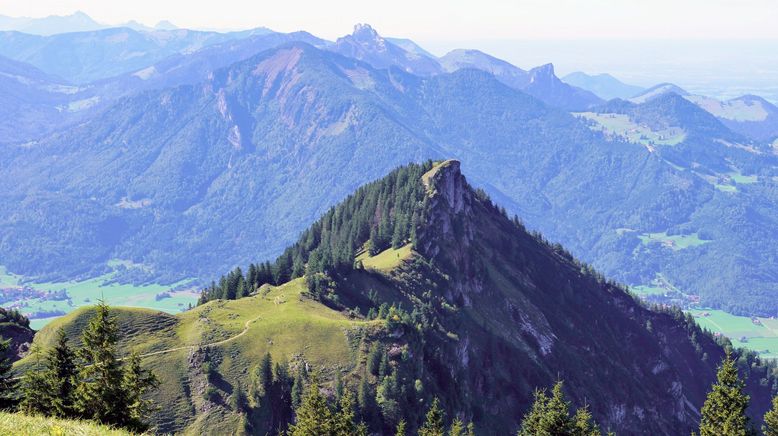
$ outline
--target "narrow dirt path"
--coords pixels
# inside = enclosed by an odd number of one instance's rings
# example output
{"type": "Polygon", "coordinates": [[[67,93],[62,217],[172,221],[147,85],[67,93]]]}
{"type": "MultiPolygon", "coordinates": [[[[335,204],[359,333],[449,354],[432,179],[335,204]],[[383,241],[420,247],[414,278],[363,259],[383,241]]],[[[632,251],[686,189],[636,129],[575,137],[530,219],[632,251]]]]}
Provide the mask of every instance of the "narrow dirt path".
{"type": "MultiPolygon", "coordinates": [[[[148,353],[140,354],[139,357],[142,358],[158,355],[166,354],[182,350],[190,350],[201,347],[208,347],[221,345],[228,343],[237,339],[244,335],[248,331],[250,324],[251,324],[259,320],[262,316],[257,316],[257,317],[246,322],[242,331],[236,335],[228,338],[207,344],[189,345],[162,350],[148,353]]],[[[21,380],[24,376],[20,376],[10,379],[13,380],[21,380]]],[[[119,361],[123,361],[129,358],[129,356],[118,359],[119,361]]]]}
{"type": "MultiPolygon", "coordinates": [[[[182,350],[191,350],[196,348],[205,347],[218,346],[235,340],[241,337],[248,331],[250,324],[259,320],[261,316],[255,318],[248,321],[244,324],[244,328],[241,332],[234,336],[218,341],[206,344],[189,345],[162,350],[148,353],[140,354],[139,357],[143,358],[152,356],[165,354],[182,350]]],[[[122,360],[126,359],[127,357],[120,359],[122,360]]]]}

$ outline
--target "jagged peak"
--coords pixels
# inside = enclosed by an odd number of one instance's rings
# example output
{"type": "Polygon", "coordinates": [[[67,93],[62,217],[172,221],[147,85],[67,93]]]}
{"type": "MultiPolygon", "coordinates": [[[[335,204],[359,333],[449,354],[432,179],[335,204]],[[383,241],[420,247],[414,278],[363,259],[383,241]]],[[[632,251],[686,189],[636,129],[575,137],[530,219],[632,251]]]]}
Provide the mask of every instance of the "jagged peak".
{"type": "Polygon", "coordinates": [[[545,76],[546,77],[555,75],[555,71],[553,63],[549,63],[536,67],[530,70],[530,73],[535,77],[545,76]]]}
{"type": "Polygon", "coordinates": [[[370,24],[364,23],[357,23],[354,27],[352,37],[360,41],[383,41],[383,39],[378,33],[370,24]]]}
{"type": "Polygon", "coordinates": [[[445,199],[450,209],[455,213],[460,212],[464,207],[465,202],[466,182],[461,172],[460,161],[453,159],[449,159],[436,164],[427,173],[422,176],[422,180],[428,193],[431,198],[440,197],[445,199]]]}

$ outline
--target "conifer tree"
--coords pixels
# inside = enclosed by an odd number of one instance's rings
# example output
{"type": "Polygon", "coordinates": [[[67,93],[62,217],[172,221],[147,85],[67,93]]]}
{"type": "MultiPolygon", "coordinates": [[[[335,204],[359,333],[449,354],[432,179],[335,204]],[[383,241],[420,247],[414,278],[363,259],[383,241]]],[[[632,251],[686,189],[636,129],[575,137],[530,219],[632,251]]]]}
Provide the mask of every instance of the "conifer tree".
{"type": "Polygon", "coordinates": [[[53,413],[52,400],[52,389],[43,363],[41,359],[41,351],[36,345],[33,351],[33,363],[31,367],[24,375],[21,382],[21,392],[22,398],[19,407],[22,412],[33,415],[49,415],[53,413]]]}
{"type": "Polygon", "coordinates": [[[451,425],[449,432],[449,436],[465,436],[465,431],[466,431],[464,423],[458,418],[455,418],[451,425]]]}
{"type": "Polygon", "coordinates": [[[325,436],[333,434],[334,426],[333,417],[326,400],[320,391],[317,377],[313,376],[307,389],[305,389],[300,406],[296,411],[296,421],[294,425],[290,427],[289,434],[292,436],[301,436],[320,435],[325,436]]]}
{"type": "Polygon", "coordinates": [[[126,398],[123,391],[123,375],[120,363],[116,356],[115,345],[118,339],[118,335],[116,321],[110,313],[109,307],[101,299],[96,308],[96,313],[82,333],[82,340],[83,346],[78,353],[81,363],[79,374],[79,384],[76,389],[76,408],[81,415],[104,423],[117,424],[124,424],[127,407],[126,398]]]}
{"type": "Polygon", "coordinates": [[[444,424],[444,413],[440,406],[439,400],[435,397],[429,410],[426,415],[426,420],[423,426],[419,429],[418,436],[443,436],[445,431],[444,424]]]}
{"type": "Polygon", "coordinates": [[[270,394],[273,381],[273,373],[272,358],[269,352],[265,354],[265,355],[260,362],[258,373],[259,381],[259,386],[261,390],[260,394],[263,396],[266,396],[270,394]]]}
{"type": "Polygon", "coordinates": [[[291,398],[292,406],[295,410],[300,407],[302,401],[304,388],[304,371],[302,367],[297,369],[298,370],[294,380],[291,392],[291,398]]]}
{"type": "Polygon", "coordinates": [[[13,380],[11,372],[11,363],[9,359],[5,357],[5,353],[10,345],[10,341],[0,337],[0,410],[6,410],[15,406],[16,402],[15,392],[17,385],[16,381],[13,380]]]}
{"type": "Polygon", "coordinates": [[[597,425],[592,422],[590,413],[586,407],[579,408],[574,417],[570,416],[571,404],[565,399],[563,391],[563,383],[559,381],[553,386],[551,398],[547,395],[544,389],[536,391],[534,402],[530,410],[525,416],[518,434],[520,436],[554,435],[565,436],[597,436],[601,434],[597,425]]]}
{"type": "Polygon", "coordinates": [[[140,356],[136,353],[132,353],[127,361],[123,376],[122,389],[127,409],[122,420],[126,422],[125,427],[135,431],[143,431],[148,428],[144,421],[155,408],[151,400],[144,398],[145,394],[158,386],[158,380],[151,372],[141,367],[141,361],[140,356]]]}
{"type": "Polygon", "coordinates": [[[363,421],[370,425],[377,421],[377,407],[374,389],[367,380],[367,377],[363,377],[359,385],[358,394],[357,398],[361,417],[363,421]]]}
{"type": "Polygon", "coordinates": [[[749,420],[746,414],[746,410],[749,404],[749,396],[743,392],[745,384],[739,377],[735,362],[728,351],[717,372],[717,381],[712,387],[701,410],[700,436],[717,436],[721,435],[744,436],[753,434],[749,424],[749,420]]]}
{"type": "Polygon", "coordinates": [[[357,427],[355,422],[354,399],[350,389],[345,389],[340,400],[339,409],[334,421],[334,432],[336,436],[350,436],[356,433],[357,427]]]}
{"type": "Polygon", "coordinates": [[[68,339],[63,329],[59,329],[57,333],[57,341],[54,348],[50,351],[47,357],[47,376],[50,380],[49,384],[52,390],[52,404],[53,412],[56,416],[65,417],[74,416],[75,412],[74,407],[74,393],[76,385],[76,377],[77,373],[75,360],[76,358],[75,353],[70,347],[68,343],[68,339]]]}
{"type": "Polygon", "coordinates": [[[778,436],[778,394],[772,399],[772,409],[767,412],[764,417],[764,423],[762,429],[765,436],[778,436]]]}
{"type": "Polygon", "coordinates": [[[395,435],[396,436],[407,436],[407,432],[406,427],[407,425],[405,420],[401,419],[396,428],[395,435]]]}
{"type": "Polygon", "coordinates": [[[76,370],[74,353],[70,348],[64,330],[60,329],[57,333],[57,341],[54,348],[50,349],[45,355],[43,362],[41,362],[40,351],[36,348],[36,365],[25,374],[22,383],[22,400],[21,407],[24,412],[65,417],[75,417],[74,404],[74,394],[76,370]]]}

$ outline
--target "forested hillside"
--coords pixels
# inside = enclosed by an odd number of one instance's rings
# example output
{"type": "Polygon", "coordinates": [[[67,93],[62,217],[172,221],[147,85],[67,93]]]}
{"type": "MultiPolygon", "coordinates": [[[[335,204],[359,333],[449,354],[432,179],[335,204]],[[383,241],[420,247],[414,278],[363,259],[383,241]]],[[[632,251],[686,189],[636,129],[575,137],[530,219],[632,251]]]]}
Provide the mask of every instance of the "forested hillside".
{"type": "MultiPolygon", "coordinates": [[[[534,390],[564,379],[566,394],[577,407],[586,405],[603,428],[622,432],[683,433],[698,427],[699,411],[725,349],[677,309],[659,311],[642,306],[627,291],[573,258],[566,250],[526,231],[518,218],[511,219],[481,191],[473,190],[461,174],[459,161],[406,166],[359,190],[316,222],[272,264],[252,264],[243,272],[237,269],[204,291],[199,307],[174,317],[155,312],[118,310],[121,352],[137,351],[162,380],[154,399],[167,406],[155,413],[151,422],[161,431],[223,432],[242,427],[254,432],[283,427],[300,400],[301,385],[320,382],[325,396],[336,402],[345,391],[353,392],[358,419],[374,431],[389,434],[403,419],[410,431],[422,425],[435,397],[449,416],[473,423],[479,434],[513,433],[532,403],[534,390]]],[[[752,354],[737,351],[737,366],[747,379],[753,419],[760,420],[777,388],[775,369],[752,354]]],[[[93,313],[84,309],[49,325],[35,339],[42,346],[50,344],[58,327],[74,338],[93,313]]],[[[29,366],[29,358],[16,364],[20,370],[29,366]]]]}

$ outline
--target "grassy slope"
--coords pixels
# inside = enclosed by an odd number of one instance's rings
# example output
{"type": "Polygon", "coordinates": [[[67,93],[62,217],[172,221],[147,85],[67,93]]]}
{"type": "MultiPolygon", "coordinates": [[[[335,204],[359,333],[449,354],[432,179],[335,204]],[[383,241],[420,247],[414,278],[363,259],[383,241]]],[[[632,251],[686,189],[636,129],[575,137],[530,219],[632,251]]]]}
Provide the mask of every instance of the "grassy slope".
{"type": "Polygon", "coordinates": [[[86,421],[80,421],[59,419],[48,417],[33,417],[20,414],[0,412],[0,434],[11,435],[52,435],[57,436],[61,435],[74,436],[121,436],[130,435],[131,433],[124,431],[86,421]]]}
{"type": "MultiPolygon", "coordinates": [[[[162,383],[155,397],[156,403],[166,405],[154,419],[162,423],[164,431],[187,429],[195,433],[231,432],[238,421],[236,417],[223,408],[215,407],[205,414],[195,411],[192,404],[198,405],[203,401],[192,389],[192,378],[199,374],[191,374],[188,362],[193,349],[206,346],[221,377],[216,385],[225,401],[238,380],[245,389],[246,373],[257,364],[265,353],[270,352],[276,361],[285,360],[293,364],[305,360],[328,376],[337,371],[349,371],[357,364],[358,348],[349,338],[361,331],[380,329],[381,321],[370,322],[351,320],[342,314],[301,296],[306,286],[303,279],[298,279],[281,286],[270,288],[267,293],[233,301],[216,300],[176,316],[144,309],[114,308],[121,332],[120,351],[124,356],[132,349],[145,354],[144,363],[154,371],[162,383]]],[[[34,342],[44,347],[52,345],[55,330],[63,326],[72,338],[85,326],[92,312],[91,308],[82,308],[53,322],[38,333],[34,342]]],[[[22,371],[30,362],[30,358],[15,363],[15,368],[22,371]]]]}

